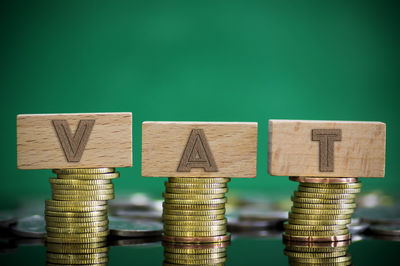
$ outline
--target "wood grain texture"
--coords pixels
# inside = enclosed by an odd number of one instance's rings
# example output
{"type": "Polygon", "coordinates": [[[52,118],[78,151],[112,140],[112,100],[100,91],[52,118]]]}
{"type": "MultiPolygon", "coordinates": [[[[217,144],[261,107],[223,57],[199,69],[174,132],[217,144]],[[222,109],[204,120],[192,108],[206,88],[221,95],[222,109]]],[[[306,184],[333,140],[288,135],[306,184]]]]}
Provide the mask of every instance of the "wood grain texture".
{"type": "MultiPolygon", "coordinates": [[[[17,115],[17,165],[19,169],[45,169],[78,168],[113,167],[132,167],[132,113],[89,113],[87,114],[47,114],[17,115]],[[95,120],[93,126],[89,135],[83,133],[79,130],[75,137],[79,137],[88,138],[81,157],[77,158],[78,162],[68,162],[64,149],[66,146],[61,144],[60,139],[55,128],[56,124],[52,121],[61,121],[63,120],[67,121],[73,137],[76,132],[78,125],[80,121],[95,120]]],[[[74,147],[74,143],[71,142],[71,147],[74,147]]],[[[75,138],[75,144],[79,143],[75,138]]]]}
{"type": "Polygon", "coordinates": [[[257,123],[203,122],[143,122],[142,129],[142,176],[149,177],[256,177],[257,151],[257,123]],[[190,136],[193,129],[202,129],[216,164],[217,171],[206,171],[202,168],[192,168],[187,172],[179,172],[178,167],[180,163],[190,136]]]}
{"type": "Polygon", "coordinates": [[[385,154],[386,132],[386,124],[379,122],[324,121],[286,120],[269,120],[268,172],[272,175],[277,176],[315,176],[338,177],[384,177],[385,171],[385,154]],[[320,170],[320,141],[312,141],[312,131],[316,129],[341,129],[341,139],[337,138],[333,143],[334,165],[333,171],[326,172],[320,170]]]}

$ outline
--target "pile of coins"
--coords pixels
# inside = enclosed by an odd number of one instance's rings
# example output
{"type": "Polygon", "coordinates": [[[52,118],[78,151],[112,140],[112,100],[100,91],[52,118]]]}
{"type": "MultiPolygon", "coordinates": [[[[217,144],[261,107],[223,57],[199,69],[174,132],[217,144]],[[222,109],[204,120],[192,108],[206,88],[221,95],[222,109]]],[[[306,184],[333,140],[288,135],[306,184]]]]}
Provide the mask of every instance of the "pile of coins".
{"type": "Polygon", "coordinates": [[[298,189],[292,198],[293,205],[289,214],[288,222],[284,224],[285,232],[283,236],[285,240],[318,242],[341,241],[352,238],[346,225],[350,224],[352,215],[356,206],[355,200],[356,194],[360,192],[361,184],[356,178],[333,178],[311,177],[291,177],[290,180],[300,182],[298,189]]]}
{"type": "Polygon", "coordinates": [[[284,241],[285,247],[284,253],[289,259],[289,265],[310,265],[314,264],[323,265],[351,265],[351,255],[347,251],[350,241],[328,242],[298,242],[284,241]]]}
{"type": "Polygon", "coordinates": [[[163,194],[164,199],[163,208],[163,216],[164,230],[163,241],[176,242],[197,243],[226,241],[230,239],[230,235],[227,234],[227,221],[225,217],[225,205],[227,201],[225,194],[228,191],[227,184],[230,180],[229,178],[177,178],[169,178],[165,184],[166,190],[163,194]]]}
{"type": "Polygon", "coordinates": [[[45,209],[45,215],[47,236],[46,240],[47,252],[47,260],[48,264],[93,264],[108,263],[108,258],[107,237],[109,233],[108,228],[108,219],[107,212],[108,208],[107,201],[114,198],[114,189],[111,179],[118,178],[120,174],[113,168],[96,168],[94,169],[68,169],[52,170],[58,177],[49,179],[52,190],[52,200],[46,200],[45,209]]]}
{"type": "Polygon", "coordinates": [[[225,265],[227,258],[226,252],[230,242],[213,243],[205,244],[172,244],[163,242],[164,250],[164,260],[163,265],[225,265]]]}

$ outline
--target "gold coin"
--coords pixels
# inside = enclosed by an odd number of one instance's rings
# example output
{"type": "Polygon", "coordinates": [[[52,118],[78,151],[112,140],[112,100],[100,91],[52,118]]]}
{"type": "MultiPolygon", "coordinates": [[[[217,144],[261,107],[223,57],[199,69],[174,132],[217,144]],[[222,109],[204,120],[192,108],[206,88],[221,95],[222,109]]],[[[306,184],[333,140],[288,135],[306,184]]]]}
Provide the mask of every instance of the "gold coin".
{"type": "MultiPolygon", "coordinates": [[[[314,263],[325,264],[332,263],[330,264],[336,263],[347,262],[351,260],[351,258],[350,254],[346,254],[346,256],[337,257],[331,258],[296,258],[294,261],[297,263],[314,263]]],[[[291,259],[289,256],[289,261],[291,261],[291,259]]]]}
{"type": "Polygon", "coordinates": [[[69,228],[74,228],[91,227],[100,226],[98,227],[107,226],[108,224],[108,220],[97,222],[83,223],[63,222],[46,221],[46,225],[49,227],[69,228]]]}
{"type": "Polygon", "coordinates": [[[226,252],[215,253],[203,254],[184,254],[174,253],[164,252],[164,255],[165,259],[170,260],[182,259],[185,260],[191,260],[210,259],[215,259],[223,257],[226,257],[226,252]]]}
{"type": "Polygon", "coordinates": [[[332,215],[349,214],[353,214],[354,210],[352,209],[333,209],[335,210],[327,209],[307,209],[292,207],[291,210],[292,213],[308,214],[315,215],[332,215]]]}
{"type": "Polygon", "coordinates": [[[313,215],[297,213],[289,212],[289,218],[293,219],[314,220],[334,220],[351,219],[352,214],[343,214],[327,215],[321,214],[317,215],[313,215]]]}
{"type": "Polygon", "coordinates": [[[342,251],[337,251],[321,253],[314,252],[310,253],[300,252],[295,252],[287,250],[284,250],[284,254],[287,256],[294,258],[331,258],[345,256],[346,254],[346,250],[342,251]]]}
{"type": "Polygon", "coordinates": [[[85,259],[63,259],[47,258],[47,264],[50,263],[58,264],[71,265],[79,264],[80,265],[84,264],[87,265],[97,265],[100,263],[104,263],[108,262],[108,257],[102,257],[104,258],[85,259]]]}
{"type": "Polygon", "coordinates": [[[336,247],[318,247],[306,246],[302,246],[286,245],[286,250],[294,251],[296,252],[312,253],[314,252],[323,253],[336,252],[334,251],[345,252],[348,248],[348,246],[336,247]]]}
{"type": "Polygon", "coordinates": [[[46,216],[66,217],[88,217],[101,216],[105,216],[107,215],[107,211],[101,211],[83,212],[62,212],[50,211],[46,210],[45,213],[46,216]]]}
{"type": "Polygon", "coordinates": [[[45,243],[47,249],[52,248],[50,249],[56,250],[60,250],[59,253],[66,253],[61,251],[64,251],[71,250],[70,253],[83,253],[81,252],[74,252],[72,251],[83,249],[90,249],[107,248],[107,242],[86,243],[74,244],[50,243],[49,242],[45,243]]]}
{"type": "Polygon", "coordinates": [[[54,243],[88,243],[105,242],[107,239],[107,237],[88,238],[89,237],[77,238],[65,238],[49,237],[49,235],[46,239],[47,242],[54,243]]]}
{"type": "MultiPolygon", "coordinates": [[[[104,225],[108,224],[108,217],[105,215],[101,216],[89,217],[55,217],[45,216],[45,219],[47,223],[51,222],[56,224],[60,223],[64,223],[68,224],[71,223],[71,225],[85,224],[89,224],[89,226],[99,226],[99,224],[91,224],[94,223],[100,223],[104,225]]],[[[55,227],[59,227],[61,226],[57,226],[55,227]]]]}
{"type": "Polygon", "coordinates": [[[306,220],[289,218],[288,222],[291,224],[308,225],[346,225],[351,223],[351,219],[335,220],[306,220]]]}
{"type": "Polygon", "coordinates": [[[332,188],[327,189],[323,188],[318,188],[308,187],[301,185],[304,183],[302,183],[298,186],[298,190],[299,192],[316,193],[320,193],[339,194],[355,194],[360,192],[362,190],[358,189],[330,189],[332,188]]]}
{"type": "Polygon", "coordinates": [[[192,216],[190,215],[196,216],[200,215],[203,216],[208,215],[212,215],[225,214],[225,209],[209,210],[178,210],[168,209],[164,209],[163,212],[164,214],[175,215],[192,216]]]}
{"type": "Polygon", "coordinates": [[[99,206],[80,207],[61,207],[47,206],[44,208],[48,211],[63,212],[84,212],[101,211],[109,209],[107,205],[101,205],[99,206]]]}
{"type": "Polygon", "coordinates": [[[164,193],[161,195],[165,198],[163,199],[180,199],[187,200],[185,199],[192,200],[202,200],[217,199],[221,199],[225,197],[225,195],[224,193],[220,194],[178,194],[168,193],[164,193]]]}
{"type": "Polygon", "coordinates": [[[52,197],[53,200],[57,200],[76,201],[94,201],[99,200],[97,201],[111,200],[115,198],[114,194],[96,195],[79,196],[75,195],[65,195],[53,194],[52,197]]]}
{"type": "Polygon", "coordinates": [[[205,244],[203,243],[223,244],[230,241],[231,237],[232,236],[228,233],[223,235],[218,236],[194,237],[171,236],[169,236],[164,234],[162,237],[163,242],[181,243],[194,244],[205,244]]]}
{"type": "Polygon", "coordinates": [[[69,195],[84,196],[101,195],[114,194],[114,189],[100,190],[63,190],[53,189],[52,191],[53,195],[69,195]]]}
{"type": "Polygon", "coordinates": [[[327,189],[358,189],[362,187],[362,183],[360,182],[356,182],[358,183],[352,183],[338,184],[320,183],[301,183],[301,186],[304,187],[318,188],[327,189]]]}
{"type": "Polygon", "coordinates": [[[335,235],[329,236],[303,236],[293,235],[289,235],[286,233],[284,233],[283,236],[284,240],[288,241],[307,242],[334,242],[343,241],[351,239],[351,234],[348,234],[340,236],[335,235]]]}
{"type": "Polygon", "coordinates": [[[355,199],[357,195],[355,194],[337,194],[319,193],[315,193],[301,192],[295,191],[294,194],[295,197],[317,198],[320,199],[355,199]]]}
{"type": "Polygon", "coordinates": [[[225,203],[217,204],[211,204],[201,205],[195,204],[197,205],[191,204],[171,204],[163,202],[163,207],[164,209],[181,210],[210,210],[225,209],[225,203]]]}
{"type": "Polygon", "coordinates": [[[223,188],[227,188],[227,184],[225,183],[193,183],[195,184],[189,183],[175,183],[165,182],[164,184],[166,188],[188,189],[212,189],[223,188]]]}
{"type": "Polygon", "coordinates": [[[108,252],[109,248],[108,247],[90,248],[85,248],[81,247],[73,248],[67,247],[70,246],[71,246],[71,244],[69,245],[55,244],[51,244],[51,246],[47,245],[46,246],[48,252],[61,253],[86,254],[103,253],[108,252]],[[59,246],[61,247],[56,247],[59,246]]]}
{"type": "Polygon", "coordinates": [[[289,235],[300,236],[327,236],[342,235],[349,234],[348,229],[334,230],[319,231],[303,230],[293,230],[285,229],[285,233],[289,235]]]}
{"type": "Polygon", "coordinates": [[[199,200],[181,199],[172,199],[166,198],[164,202],[168,204],[186,204],[201,205],[205,205],[209,204],[211,205],[218,204],[222,204],[227,202],[227,199],[225,198],[217,199],[199,200]]]}
{"type": "Polygon", "coordinates": [[[163,265],[169,266],[172,265],[176,266],[177,264],[180,265],[216,265],[223,264],[228,259],[225,257],[220,257],[222,258],[212,259],[204,259],[194,260],[174,259],[175,260],[170,259],[169,261],[165,261],[164,260],[163,265]]]}
{"type": "Polygon", "coordinates": [[[104,252],[100,253],[80,254],[71,254],[55,253],[47,251],[46,254],[47,259],[51,258],[52,259],[72,260],[80,260],[91,259],[108,257],[108,254],[104,252]]]}
{"type": "Polygon", "coordinates": [[[164,231],[164,234],[167,235],[171,236],[188,237],[198,237],[217,236],[224,235],[226,234],[226,230],[212,231],[208,232],[210,231],[177,231],[167,230],[169,231],[164,231]]]}
{"type": "Polygon", "coordinates": [[[222,219],[220,220],[202,221],[189,221],[171,220],[166,220],[164,221],[164,225],[168,225],[185,226],[201,226],[199,227],[208,226],[221,225],[225,225],[227,224],[227,220],[226,219],[222,219]]]}
{"type": "Polygon", "coordinates": [[[199,216],[187,216],[175,215],[171,215],[163,214],[162,216],[163,220],[169,220],[188,221],[203,221],[218,220],[225,219],[225,215],[217,215],[199,216]]]}
{"type": "Polygon", "coordinates": [[[176,254],[180,254],[187,255],[185,254],[192,255],[207,254],[220,253],[224,253],[226,252],[226,248],[192,248],[194,249],[186,248],[178,248],[174,247],[172,248],[164,246],[164,252],[172,253],[176,254]]]}
{"type": "Polygon", "coordinates": [[[50,200],[46,200],[45,202],[46,208],[47,206],[62,207],[83,207],[94,206],[107,205],[107,201],[66,201],[50,200]]]}
{"type": "Polygon", "coordinates": [[[310,198],[292,197],[291,196],[291,200],[294,202],[302,203],[315,204],[348,204],[355,203],[355,199],[328,199],[310,198]]]}
{"type": "Polygon", "coordinates": [[[77,169],[70,168],[72,169],[55,169],[54,168],[53,173],[60,174],[91,174],[110,173],[115,172],[115,168],[75,168],[77,169]]]}
{"type": "Polygon", "coordinates": [[[104,190],[113,189],[115,185],[111,184],[101,185],[67,185],[51,184],[51,188],[55,190],[85,190],[83,191],[90,190],[88,191],[97,190],[104,190]]]}
{"type": "Polygon", "coordinates": [[[168,178],[168,182],[171,183],[184,183],[188,184],[193,183],[193,184],[202,183],[226,183],[230,182],[230,178],[208,178],[200,177],[196,178],[178,177],[171,177],[173,178],[168,178]]]}
{"type": "Polygon", "coordinates": [[[304,183],[354,183],[359,179],[355,178],[333,177],[319,177],[301,176],[291,176],[288,178],[292,181],[304,183]]]}
{"type": "Polygon", "coordinates": [[[108,230],[106,231],[97,232],[89,233],[61,233],[51,232],[47,232],[47,236],[49,237],[60,238],[89,238],[106,237],[109,235],[109,231],[108,230]]]}
{"type": "Polygon", "coordinates": [[[319,231],[336,230],[347,229],[346,225],[327,225],[323,226],[319,225],[300,225],[292,224],[285,222],[284,225],[284,229],[287,230],[306,230],[319,231]]]}
{"type": "Polygon", "coordinates": [[[203,227],[195,226],[180,226],[164,224],[164,230],[167,231],[205,231],[217,231],[226,230],[226,225],[208,226],[201,226],[203,227]]]}
{"type": "Polygon", "coordinates": [[[200,195],[219,194],[226,193],[228,192],[228,188],[220,188],[196,189],[182,188],[184,189],[176,188],[168,188],[167,186],[166,191],[168,193],[187,194],[193,195],[192,194],[200,195]]]}
{"type": "Polygon", "coordinates": [[[302,203],[294,202],[293,205],[293,207],[299,208],[310,209],[352,209],[356,208],[356,204],[355,203],[345,204],[314,204],[302,203]]]}
{"type": "Polygon", "coordinates": [[[121,177],[119,172],[115,172],[113,173],[95,174],[59,174],[58,173],[57,178],[64,179],[72,179],[87,180],[91,180],[113,179],[121,177]]]}
{"type": "Polygon", "coordinates": [[[85,180],[67,179],[49,178],[50,185],[51,184],[72,185],[100,185],[111,184],[111,180],[85,180]]]}
{"type": "Polygon", "coordinates": [[[100,227],[101,226],[96,226],[94,227],[46,227],[46,231],[49,232],[56,233],[71,234],[90,233],[107,231],[108,230],[108,226],[104,226],[100,227]]]}

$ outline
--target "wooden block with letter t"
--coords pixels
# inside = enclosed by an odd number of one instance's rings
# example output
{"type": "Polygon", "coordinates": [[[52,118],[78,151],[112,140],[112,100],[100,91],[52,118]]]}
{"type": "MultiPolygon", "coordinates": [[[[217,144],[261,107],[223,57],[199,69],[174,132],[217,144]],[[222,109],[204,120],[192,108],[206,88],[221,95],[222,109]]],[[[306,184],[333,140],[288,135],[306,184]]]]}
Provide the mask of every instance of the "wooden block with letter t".
{"type": "Polygon", "coordinates": [[[19,169],[55,169],[78,168],[119,167],[132,167],[132,113],[82,113],[80,114],[29,114],[17,116],[17,165],[19,169]]]}
{"type": "Polygon", "coordinates": [[[142,126],[142,176],[151,177],[256,177],[257,144],[257,123],[213,122],[144,122],[142,126]]]}
{"type": "Polygon", "coordinates": [[[269,120],[268,170],[271,175],[282,176],[313,176],[336,177],[384,177],[385,169],[385,156],[386,124],[379,122],[324,121],[288,120],[269,120]]]}

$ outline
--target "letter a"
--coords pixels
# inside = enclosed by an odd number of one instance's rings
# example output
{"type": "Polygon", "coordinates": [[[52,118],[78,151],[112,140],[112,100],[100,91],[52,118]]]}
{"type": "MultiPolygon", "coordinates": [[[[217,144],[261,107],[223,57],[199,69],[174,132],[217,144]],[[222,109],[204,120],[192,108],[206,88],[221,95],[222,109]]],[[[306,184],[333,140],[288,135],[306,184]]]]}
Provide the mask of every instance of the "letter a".
{"type": "Polygon", "coordinates": [[[191,132],[177,170],[179,172],[190,172],[192,168],[203,168],[207,172],[218,172],[217,166],[214,159],[205,136],[203,129],[193,129],[191,132]]]}
{"type": "Polygon", "coordinates": [[[72,133],[68,123],[66,120],[52,120],[52,122],[63,150],[66,158],[68,162],[80,162],[83,152],[88,141],[93,127],[96,120],[80,120],[80,121],[73,137],[72,133]]]}

